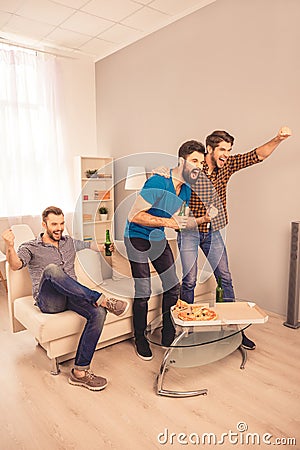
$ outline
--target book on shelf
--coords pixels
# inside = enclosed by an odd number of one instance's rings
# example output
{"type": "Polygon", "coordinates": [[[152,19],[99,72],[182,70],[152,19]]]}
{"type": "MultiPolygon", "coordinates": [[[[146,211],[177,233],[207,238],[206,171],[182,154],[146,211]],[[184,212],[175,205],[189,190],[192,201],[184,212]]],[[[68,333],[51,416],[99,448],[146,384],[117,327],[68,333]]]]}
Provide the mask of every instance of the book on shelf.
{"type": "Polygon", "coordinates": [[[110,200],[110,191],[106,191],[94,190],[94,199],[97,200],[110,200]]]}
{"type": "Polygon", "coordinates": [[[83,214],[83,221],[92,221],[92,214],[83,214]]]}
{"type": "Polygon", "coordinates": [[[98,178],[112,178],[112,174],[98,173],[98,178]]]}

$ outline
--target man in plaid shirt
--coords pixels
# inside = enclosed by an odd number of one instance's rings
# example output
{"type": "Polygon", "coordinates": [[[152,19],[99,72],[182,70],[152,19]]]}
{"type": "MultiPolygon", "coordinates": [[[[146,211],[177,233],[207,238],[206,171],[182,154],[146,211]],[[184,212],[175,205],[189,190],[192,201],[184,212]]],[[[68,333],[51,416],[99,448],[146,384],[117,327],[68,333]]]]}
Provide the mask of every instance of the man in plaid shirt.
{"type": "MultiPolygon", "coordinates": [[[[235,297],[225,244],[222,237],[221,231],[228,224],[227,203],[227,184],[230,178],[235,172],[260,162],[270,156],[280,143],[291,135],[291,130],[287,127],[282,127],[274,138],[263,145],[246,153],[230,155],[235,138],[225,131],[215,131],[206,137],[206,154],[202,169],[202,173],[193,187],[189,205],[190,209],[190,216],[185,231],[179,234],[178,238],[183,274],[180,298],[189,303],[194,303],[194,290],[197,279],[197,269],[198,247],[201,248],[214,272],[216,280],[221,277],[224,290],[224,299],[228,301],[234,301],[235,297]],[[195,229],[195,220],[197,225],[195,229]]],[[[247,349],[255,349],[255,344],[243,334],[243,340],[242,345],[247,349]]],[[[164,170],[157,171],[167,176],[164,170]]]]}
{"type": "MultiPolygon", "coordinates": [[[[197,275],[197,268],[198,246],[202,249],[214,272],[215,278],[221,277],[224,290],[224,298],[228,301],[234,301],[235,297],[231,274],[229,268],[226,247],[220,231],[226,226],[228,222],[226,190],[229,179],[235,172],[260,162],[270,156],[280,143],[291,135],[291,130],[287,127],[282,127],[274,138],[263,145],[246,153],[231,155],[234,138],[225,131],[215,131],[206,137],[206,148],[207,152],[202,169],[202,175],[193,187],[191,199],[189,204],[191,212],[195,219],[191,219],[191,225],[196,218],[198,230],[192,229],[188,232],[179,233],[178,241],[183,269],[183,275],[181,291],[181,299],[193,304],[197,275]],[[210,223],[205,221],[212,205],[217,215],[211,217],[210,223]]],[[[242,345],[248,349],[255,349],[255,344],[244,335],[242,345]]]]}

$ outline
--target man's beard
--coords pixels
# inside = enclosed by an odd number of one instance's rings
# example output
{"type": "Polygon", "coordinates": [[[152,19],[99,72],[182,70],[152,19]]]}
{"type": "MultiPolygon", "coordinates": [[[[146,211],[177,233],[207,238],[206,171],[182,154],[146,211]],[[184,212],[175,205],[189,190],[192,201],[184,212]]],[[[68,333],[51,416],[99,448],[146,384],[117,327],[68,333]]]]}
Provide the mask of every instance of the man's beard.
{"type": "Polygon", "coordinates": [[[54,241],[59,241],[61,239],[62,233],[61,231],[53,232],[51,232],[47,227],[47,233],[50,239],[52,239],[54,241]]]}
{"type": "Polygon", "coordinates": [[[211,159],[211,161],[214,167],[219,168],[217,160],[214,155],[215,154],[212,154],[211,159]]]}
{"type": "Polygon", "coordinates": [[[188,170],[186,161],[185,160],[184,165],[182,175],[185,182],[189,184],[195,184],[199,177],[200,173],[200,169],[198,168],[189,169],[188,170]]]}

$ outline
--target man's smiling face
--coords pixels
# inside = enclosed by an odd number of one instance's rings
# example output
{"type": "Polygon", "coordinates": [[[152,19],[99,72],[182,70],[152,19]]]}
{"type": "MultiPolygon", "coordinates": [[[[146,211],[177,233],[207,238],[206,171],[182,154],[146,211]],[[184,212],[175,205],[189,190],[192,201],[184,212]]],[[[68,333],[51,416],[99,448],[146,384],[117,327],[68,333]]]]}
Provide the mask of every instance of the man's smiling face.
{"type": "Polygon", "coordinates": [[[45,222],[42,222],[42,226],[43,226],[47,235],[50,240],[50,241],[55,242],[59,241],[61,239],[65,224],[64,215],[56,215],[52,213],[50,213],[47,218],[45,222]]]}
{"type": "Polygon", "coordinates": [[[183,162],[183,170],[182,174],[185,181],[189,184],[195,184],[198,178],[203,165],[204,159],[204,154],[201,153],[197,151],[192,152],[194,153],[189,154],[185,160],[183,162]]]}
{"type": "Polygon", "coordinates": [[[221,141],[218,145],[218,146],[213,149],[209,146],[208,147],[208,152],[211,156],[211,160],[214,165],[215,166],[221,169],[224,165],[226,162],[228,157],[229,157],[232,147],[231,143],[229,143],[225,141],[221,141]]]}

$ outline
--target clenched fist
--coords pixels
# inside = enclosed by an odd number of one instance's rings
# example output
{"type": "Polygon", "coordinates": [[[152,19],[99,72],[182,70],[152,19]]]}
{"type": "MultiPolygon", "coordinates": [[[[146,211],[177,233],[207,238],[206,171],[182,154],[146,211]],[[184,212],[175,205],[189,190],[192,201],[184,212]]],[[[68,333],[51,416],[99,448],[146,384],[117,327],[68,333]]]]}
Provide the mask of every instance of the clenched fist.
{"type": "Polygon", "coordinates": [[[182,229],[186,228],[188,220],[189,217],[187,215],[183,216],[178,215],[178,214],[179,213],[175,214],[171,217],[175,220],[175,224],[176,224],[174,228],[179,230],[182,229]]]}
{"type": "Polygon", "coordinates": [[[2,237],[5,243],[8,248],[14,246],[14,242],[15,238],[14,234],[11,229],[8,229],[3,232],[2,237]]]}
{"type": "Polygon", "coordinates": [[[281,140],[287,139],[290,135],[291,137],[292,132],[290,128],[286,126],[283,126],[279,131],[277,135],[277,137],[281,140]]]}

